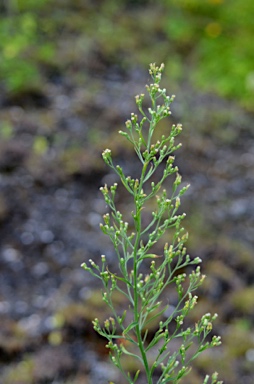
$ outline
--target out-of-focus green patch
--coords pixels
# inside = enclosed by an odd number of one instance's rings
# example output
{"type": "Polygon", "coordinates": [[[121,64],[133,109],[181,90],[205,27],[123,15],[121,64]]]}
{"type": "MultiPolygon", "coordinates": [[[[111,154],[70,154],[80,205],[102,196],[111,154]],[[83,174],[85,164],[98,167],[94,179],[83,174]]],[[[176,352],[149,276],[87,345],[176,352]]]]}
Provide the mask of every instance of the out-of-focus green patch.
{"type": "MultiPolygon", "coordinates": [[[[102,295],[101,290],[93,290],[88,298],[82,303],[73,303],[62,308],[53,316],[61,319],[62,324],[66,325],[70,325],[74,323],[79,318],[86,320],[90,322],[96,317],[100,314],[106,318],[110,313],[110,312],[106,304],[101,302],[102,295]]],[[[123,295],[119,293],[115,293],[113,299],[115,304],[120,308],[124,301],[123,295]]]]}
{"type": "Polygon", "coordinates": [[[4,384],[33,384],[34,382],[33,378],[34,364],[33,360],[29,357],[27,357],[17,364],[12,366],[5,372],[4,377],[2,377],[3,383],[4,384]]]}
{"type": "MultiPolygon", "coordinates": [[[[196,365],[199,370],[203,372],[207,372],[211,375],[213,372],[211,368],[215,366],[217,371],[220,373],[220,378],[226,383],[235,383],[235,376],[234,369],[232,369],[232,360],[226,353],[221,351],[217,353],[211,350],[206,351],[206,352],[199,356],[196,362],[196,365]]],[[[223,339],[223,346],[224,344],[224,337],[223,339]]],[[[183,384],[190,384],[187,382],[183,384]]],[[[194,382],[193,384],[195,384],[198,382],[194,382]]],[[[203,381],[198,381],[199,383],[203,381]]],[[[231,334],[232,340],[233,338],[231,334]]]]}
{"type": "Polygon", "coordinates": [[[0,348],[5,351],[6,351],[11,355],[12,353],[16,353],[23,349],[28,343],[28,337],[26,331],[24,331],[15,321],[5,320],[4,317],[1,321],[0,342],[0,348]]]}
{"type": "Polygon", "coordinates": [[[234,286],[234,282],[237,283],[237,274],[235,270],[231,267],[227,265],[223,262],[221,260],[217,260],[213,258],[214,259],[208,260],[206,262],[206,272],[208,275],[207,279],[211,286],[210,288],[212,289],[213,285],[217,283],[217,281],[213,282],[214,278],[215,277],[221,281],[225,282],[227,284],[232,287],[234,286]]]}
{"type": "Polygon", "coordinates": [[[37,10],[41,8],[46,5],[49,1],[49,0],[11,0],[10,3],[13,4],[13,9],[17,8],[16,9],[21,11],[26,10],[37,10]]]}
{"type": "Polygon", "coordinates": [[[134,1],[130,2],[113,0],[93,3],[79,1],[74,3],[70,0],[64,2],[45,0],[20,0],[6,5],[6,15],[0,19],[0,45],[3,55],[0,65],[1,78],[7,89],[14,91],[21,88],[40,83],[42,79],[41,64],[50,63],[68,72],[74,64],[81,69],[82,63],[89,66],[89,61],[96,51],[99,59],[109,64],[116,64],[126,69],[135,65],[146,65],[150,61],[166,62],[171,81],[187,79],[195,86],[206,91],[212,91],[224,97],[237,100],[245,107],[254,110],[254,61],[253,38],[254,29],[252,17],[254,10],[253,0],[232,0],[229,7],[225,0],[164,0],[158,3],[151,1],[134,1]]]}
{"type": "Polygon", "coordinates": [[[243,1],[239,0],[232,0],[229,7],[227,2],[223,0],[164,0],[165,14],[163,21],[163,28],[167,36],[169,44],[173,45],[173,54],[170,59],[174,61],[175,51],[181,54],[180,67],[188,69],[186,76],[194,85],[207,91],[213,91],[225,97],[239,100],[243,106],[253,110],[254,106],[253,100],[254,90],[254,66],[253,35],[254,29],[252,17],[254,10],[254,3],[250,0],[243,1]]]}
{"type": "Polygon", "coordinates": [[[33,144],[33,148],[34,152],[38,155],[42,155],[43,154],[47,151],[48,147],[48,143],[46,138],[43,136],[36,136],[33,144]]]}
{"type": "Polygon", "coordinates": [[[62,333],[60,330],[55,330],[51,332],[50,333],[48,337],[48,340],[49,344],[54,345],[52,346],[56,346],[62,344],[63,340],[62,333]]]}
{"type": "Polygon", "coordinates": [[[13,134],[13,127],[8,120],[3,120],[0,124],[0,139],[3,140],[7,140],[11,138],[13,134]]]}
{"type": "Polygon", "coordinates": [[[84,149],[79,147],[72,147],[65,150],[59,157],[59,161],[63,171],[68,175],[77,174],[75,173],[89,174],[94,171],[100,171],[105,167],[98,155],[94,150],[90,150],[86,149],[84,152],[84,149]]]}
{"type": "Polygon", "coordinates": [[[246,287],[239,290],[238,290],[232,294],[231,298],[232,300],[232,304],[234,305],[235,309],[239,311],[245,315],[254,315],[254,286],[250,287],[246,287]]]}
{"type": "Polygon", "coordinates": [[[187,231],[191,233],[191,235],[188,240],[188,248],[193,250],[198,249],[199,250],[202,244],[202,248],[209,247],[213,243],[216,236],[216,232],[212,228],[206,221],[203,213],[201,208],[197,209],[196,204],[192,211],[189,215],[185,222],[185,227],[187,231]]]}
{"type": "Polygon", "coordinates": [[[252,327],[252,325],[251,320],[250,320],[246,318],[239,318],[234,321],[234,323],[237,329],[240,329],[246,331],[250,331],[252,327]]]}
{"type": "Polygon", "coordinates": [[[229,325],[227,329],[227,333],[224,335],[223,340],[224,343],[227,348],[227,352],[231,357],[235,357],[237,358],[241,357],[245,355],[247,351],[254,348],[254,342],[252,338],[250,336],[250,332],[251,331],[242,329],[236,324],[232,324],[234,325],[229,325]]]}
{"type": "Polygon", "coordinates": [[[6,2],[5,14],[0,17],[0,47],[2,54],[0,65],[0,78],[8,92],[14,92],[33,87],[37,87],[42,85],[38,62],[42,55],[44,60],[53,54],[53,50],[49,50],[50,43],[42,40],[40,34],[40,11],[47,4],[47,0],[32,1],[15,1],[6,2]]]}
{"type": "Polygon", "coordinates": [[[222,233],[221,235],[217,235],[217,243],[221,249],[223,254],[228,255],[226,254],[230,254],[231,262],[232,263],[233,262],[235,268],[244,268],[248,270],[252,271],[254,267],[253,250],[250,246],[246,245],[245,243],[231,238],[226,236],[222,233]]]}

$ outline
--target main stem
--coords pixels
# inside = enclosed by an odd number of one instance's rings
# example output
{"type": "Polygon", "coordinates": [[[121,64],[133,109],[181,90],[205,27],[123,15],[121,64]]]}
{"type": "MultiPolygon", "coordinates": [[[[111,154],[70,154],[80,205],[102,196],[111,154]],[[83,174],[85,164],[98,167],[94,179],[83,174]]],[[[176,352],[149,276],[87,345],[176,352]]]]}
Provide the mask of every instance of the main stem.
{"type": "Polygon", "coordinates": [[[150,376],[150,371],[148,363],[146,354],[144,348],[139,321],[140,316],[139,311],[140,310],[139,305],[139,297],[137,283],[138,285],[138,278],[137,257],[137,253],[140,240],[141,217],[141,213],[140,208],[136,206],[136,217],[137,233],[134,250],[133,267],[134,290],[134,320],[136,324],[136,327],[135,327],[138,344],[140,350],[144,365],[148,382],[148,384],[152,384],[152,380],[150,376]]]}
{"type": "Polygon", "coordinates": [[[139,320],[140,319],[140,315],[138,287],[138,274],[137,259],[139,246],[141,238],[141,215],[142,207],[140,204],[140,199],[139,199],[148,163],[145,163],[143,166],[140,182],[137,194],[134,194],[135,213],[136,237],[133,254],[133,273],[134,295],[134,320],[137,326],[135,327],[138,344],[141,354],[143,361],[146,374],[148,382],[147,384],[153,384],[152,380],[145,350],[142,338],[139,320]]]}

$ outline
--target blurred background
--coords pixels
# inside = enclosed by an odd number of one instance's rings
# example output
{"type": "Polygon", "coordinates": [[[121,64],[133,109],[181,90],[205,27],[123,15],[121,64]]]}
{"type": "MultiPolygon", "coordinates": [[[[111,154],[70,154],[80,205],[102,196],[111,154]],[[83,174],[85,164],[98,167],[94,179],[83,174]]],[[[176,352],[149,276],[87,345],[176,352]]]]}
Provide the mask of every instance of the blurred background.
{"type": "MultiPolygon", "coordinates": [[[[91,321],[94,317],[105,318],[105,309],[101,306],[100,289],[95,281],[79,267],[81,263],[91,258],[98,261],[101,254],[106,254],[110,262],[114,264],[114,252],[107,239],[100,233],[99,224],[106,207],[98,188],[105,183],[116,182],[115,176],[103,164],[100,151],[110,146],[117,163],[124,164],[131,175],[137,160],[118,132],[135,109],[134,96],[142,91],[149,81],[148,68],[150,62],[165,63],[164,84],[170,94],[176,94],[171,121],[165,122],[165,130],[174,122],[181,122],[185,128],[182,137],[183,148],[175,155],[184,181],[192,185],[183,199],[183,208],[188,215],[184,225],[189,232],[188,250],[191,255],[201,257],[207,279],[199,292],[200,302],[191,320],[195,322],[204,312],[217,312],[219,316],[213,332],[222,336],[223,346],[201,356],[185,384],[201,383],[205,373],[217,371],[226,384],[252,384],[254,380],[254,172],[254,22],[254,1],[248,0],[2,0],[0,4],[0,271],[0,375],[2,384],[104,384],[112,380],[119,384],[120,379],[110,363],[102,340],[92,330],[91,321]]],[[[124,196],[118,196],[119,210],[130,209],[124,196]]],[[[135,362],[126,361],[130,370],[135,369],[135,362]]]]}

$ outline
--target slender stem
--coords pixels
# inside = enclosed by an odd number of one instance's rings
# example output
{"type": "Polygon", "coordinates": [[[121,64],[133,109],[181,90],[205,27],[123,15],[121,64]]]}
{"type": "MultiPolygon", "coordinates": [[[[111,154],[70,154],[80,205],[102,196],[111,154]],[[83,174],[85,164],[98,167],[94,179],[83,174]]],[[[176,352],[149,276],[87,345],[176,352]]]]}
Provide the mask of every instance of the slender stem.
{"type": "Polygon", "coordinates": [[[152,380],[150,376],[150,371],[145,350],[143,343],[141,332],[139,319],[140,317],[139,309],[139,305],[138,282],[138,278],[137,253],[139,245],[140,240],[141,224],[141,212],[140,207],[138,207],[136,202],[136,220],[137,234],[134,248],[133,271],[133,277],[134,299],[134,320],[137,326],[135,327],[138,344],[140,350],[144,365],[145,370],[147,376],[148,384],[152,384],[152,380]]]}
{"type": "Polygon", "coordinates": [[[136,329],[136,334],[138,342],[139,349],[143,360],[145,371],[147,376],[148,384],[152,384],[152,380],[148,362],[145,350],[141,333],[140,324],[140,315],[138,285],[138,251],[141,238],[141,214],[142,208],[140,200],[140,193],[142,188],[145,175],[148,164],[147,161],[143,166],[143,167],[138,190],[137,194],[134,196],[135,212],[135,218],[136,236],[133,253],[133,278],[134,300],[134,320],[136,324],[135,331],[136,329]]]}

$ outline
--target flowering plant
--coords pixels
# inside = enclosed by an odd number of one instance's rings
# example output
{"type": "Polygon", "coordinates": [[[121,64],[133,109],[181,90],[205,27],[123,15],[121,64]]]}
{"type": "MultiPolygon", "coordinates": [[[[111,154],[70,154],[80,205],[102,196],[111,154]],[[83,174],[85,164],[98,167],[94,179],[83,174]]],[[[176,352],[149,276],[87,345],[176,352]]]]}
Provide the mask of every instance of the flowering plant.
{"type": "MultiPolygon", "coordinates": [[[[143,107],[145,94],[135,96],[140,118],[134,112],[126,123],[126,130],[118,132],[132,144],[141,164],[140,177],[136,179],[126,176],[123,169],[112,161],[111,150],[107,149],[102,154],[105,163],[114,170],[132,199],[133,209],[130,222],[125,221],[116,206],[115,199],[117,188],[116,183],[109,188],[106,184],[101,190],[110,212],[105,214],[101,229],[112,241],[118,263],[118,273],[109,270],[106,256],[102,254],[100,266],[90,259],[90,266],[83,262],[82,267],[100,280],[103,286],[102,300],[107,304],[111,311],[111,315],[102,326],[97,318],[93,321],[94,329],[108,340],[107,346],[112,362],[121,372],[128,383],[137,383],[141,370],[145,375],[148,384],[153,384],[156,376],[157,384],[177,383],[191,371],[191,362],[207,349],[221,344],[220,337],[215,335],[207,342],[207,337],[212,329],[212,324],[218,315],[205,314],[192,328],[184,326],[186,317],[195,307],[198,297],[192,293],[202,284],[205,277],[200,271],[200,258],[191,258],[186,252],[185,244],[188,236],[181,224],[186,214],[178,212],[182,196],[190,186],[181,186],[181,177],[178,171],[178,167],[174,165],[175,158],[173,154],[181,145],[174,142],[182,130],[181,124],[173,125],[168,136],[162,135],[161,139],[154,142],[154,133],[157,123],[171,114],[170,106],[175,97],[166,95],[166,90],[160,87],[163,65],[157,66],[151,63],[149,72],[153,82],[146,87],[152,105],[146,112],[143,107]],[[123,356],[129,356],[137,361],[139,368],[133,373],[125,372],[123,356]],[[117,290],[127,301],[126,308],[120,313],[113,300],[113,294],[117,290]],[[176,306],[170,305],[165,301],[165,292],[169,286],[174,288],[178,298],[176,306]],[[163,247],[163,256],[158,256],[153,249],[159,245],[165,234],[170,234],[170,243],[166,242],[163,247]],[[145,224],[144,214],[153,201],[155,208],[151,213],[151,221],[145,224]],[[163,188],[164,180],[173,175],[172,187],[170,194],[163,188]],[[168,349],[174,338],[179,342],[176,349],[168,349]],[[149,326],[152,321],[157,323],[156,331],[151,332],[149,326]],[[154,175],[157,170],[161,176],[154,181],[154,175]],[[193,270],[187,275],[184,271],[190,266],[193,270]],[[143,272],[149,262],[148,273],[143,272]],[[159,168],[163,167],[163,173],[159,168]]],[[[216,372],[211,378],[207,375],[202,384],[208,384],[210,378],[212,384],[219,383],[216,372]]]]}

